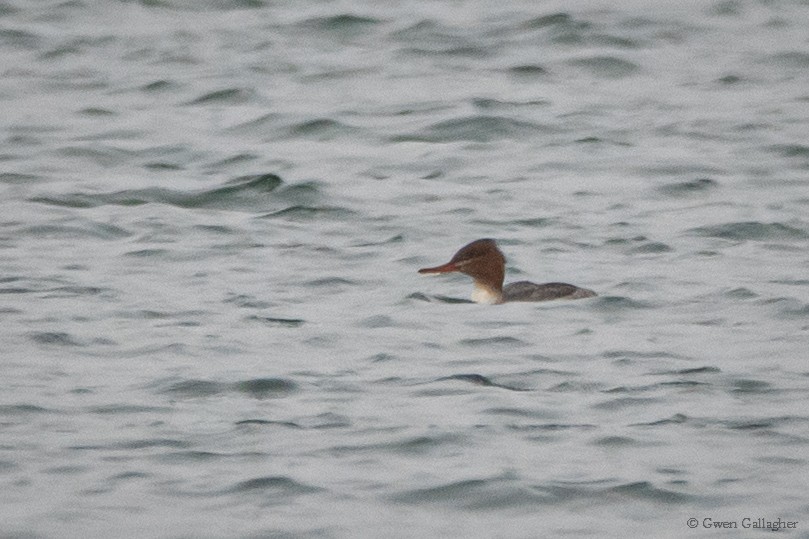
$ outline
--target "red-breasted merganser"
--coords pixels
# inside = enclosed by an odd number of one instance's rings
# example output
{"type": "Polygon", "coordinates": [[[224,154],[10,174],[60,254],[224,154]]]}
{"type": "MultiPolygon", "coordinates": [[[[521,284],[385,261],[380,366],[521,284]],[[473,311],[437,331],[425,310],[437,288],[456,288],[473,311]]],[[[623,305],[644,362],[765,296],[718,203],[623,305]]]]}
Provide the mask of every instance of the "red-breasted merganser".
{"type": "Polygon", "coordinates": [[[520,281],[503,286],[505,271],[505,257],[493,239],[478,239],[461,248],[448,263],[440,266],[417,270],[422,274],[437,274],[453,272],[461,272],[473,278],[475,288],[471,298],[476,303],[496,304],[519,301],[544,301],[560,299],[576,299],[592,297],[597,295],[594,291],[568,284],[555,282],[542,284],[537,284],[527,281],[520,281]]]}

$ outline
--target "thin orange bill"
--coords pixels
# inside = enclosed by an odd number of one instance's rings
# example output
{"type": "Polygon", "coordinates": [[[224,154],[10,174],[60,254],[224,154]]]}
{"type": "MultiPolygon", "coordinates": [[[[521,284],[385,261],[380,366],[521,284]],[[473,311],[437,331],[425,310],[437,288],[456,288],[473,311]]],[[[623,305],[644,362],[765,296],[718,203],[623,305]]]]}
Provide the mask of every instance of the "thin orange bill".
{"type": "Polygon", "coordinates": [[[423,268],[418,270],[418,273],[423,274],[435,274],[452,272],[459,271],[458,267],[454,262],[450,262],[443,265],[435,267],[429,268],[423,268]]]}

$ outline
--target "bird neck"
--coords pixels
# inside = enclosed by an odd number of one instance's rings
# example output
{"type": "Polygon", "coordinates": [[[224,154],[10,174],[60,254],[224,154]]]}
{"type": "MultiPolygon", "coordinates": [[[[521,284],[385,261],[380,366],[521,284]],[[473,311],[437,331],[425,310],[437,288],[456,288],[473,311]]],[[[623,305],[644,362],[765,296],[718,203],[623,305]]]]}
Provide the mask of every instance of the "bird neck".
{"type": "Polygon", "coordinates": [[[503,300],[502,291],[496,289],[489,285],[478,280],[474,280],[474,289],[471,298],[474,302],[484,304],[493,304],[502,303],[503,300]]]}

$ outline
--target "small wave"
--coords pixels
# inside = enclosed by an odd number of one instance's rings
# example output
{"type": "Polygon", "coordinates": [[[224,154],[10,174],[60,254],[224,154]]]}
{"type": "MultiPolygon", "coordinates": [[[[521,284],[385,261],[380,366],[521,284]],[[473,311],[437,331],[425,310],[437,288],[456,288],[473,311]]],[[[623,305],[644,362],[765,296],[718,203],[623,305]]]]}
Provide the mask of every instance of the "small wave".
{"type": "Polygon", "coordinates": [[[216,395],[227,391],[227,384],[216,382],[201,380],[185,380],[183,381],[174,383],[161,392],[181,397],[206,397],[216,395]]]}
{"type": "Polygon", "coordinates": [[[809,146],[800,144],[783,144],[781,145],[775,145],[770,147],[771,151],[778,153],[787,158],[809,158],[809,146]]]}
{"type": "Polygon", "coordinates": [[[432,487],[408,490],[392,496],[394,502],[431,506],[438,504],[472,510],[494,510],[511,507],[534,506],[578,502],[607,501],[624,501],[627,497],[634,500],[668,504],[685,503],[693,500],[692,496],[654,486],[651,482],[641,481],[605,487],[599,481],[594,485],[575,483],[553,483],[545,485],[529,486],[514,478],[507,477],[462,480],[432,487]]]}
{"type": "Polygon", "coordinates": [[[169,80],[161,79],[140,86],[140,91],[149,93],[169,90],[175,87],[175,83],[169,80]]]}
{"type": "Polygon", "coordinates": [[[285,476],[264,476],[242,481],[237,483],[227,490],[228,493],[259,493],[276,497],[283,497],[299,495],[316,492],[322,489],[300,483],[285,476]]]}
{"type": "Polygon", "coordinates": [[[46,294],[42,297],[49,298],[64,298],[69,297],[92,296],[107,294],[112,290],[100,287],[89,286],[67,285],[48,289],[43,291],[46,294]]]}
{"type": "Polygon", "coordinates": [[[673,251],[673,250],[668,244],[661,242],[648,242],[641,245],[632,248],[629,252],[636,254],[654,254],[665,253],[673,251]]]}
{"type": "Polygon", "coordinates": [[[448,444],[456,444],[464,438],[449,434],[444,435],[430,436],[419,436],[388,444],[387,450],[398,453],[419,455],[448,444]]]}
{"type": "Polygon", "coordinates": [[[683,424],[688,421],[688,417],[683,414],[674,414],[672,417],[666,418],[646,423],[641,423],[630,425],[631,426],[654,426],[677,425],[683,424]]]}
{"type": "Polygon", "coordinates": [[[193,398],[208,397],[233,392],[245,394],[257,399],[280,398],[297,391],[298,385],[289,380],[281,378],[257,378],[238,382],[231,383],[194,379],[175,382],[160,390],[159,392],[183,398],[193,398]]]}
{"type": "Polygon", "coordinates": [[[131,479],[145,479],[153,475],[145,472],[122,472],[117,474],[110,476],[110,481],[128,481],[131,479]]]}
{"type": "Polygon", "coordinates": [[[432,19],[424,19],[404,28],[398,29],[390,33],[389,37],[400,42],[421,41],[439,36],[448,34],[449,30],[448,28],[432,19]]]}
{"type": "Polygon", "coordinates": [[[463,339],[458,342],[463,346],[475,347],[490,346],[520,347],[527,346],[526,342],[514,337],[508,336],[498,336],[496,337],[463,339]]]}
{"type": "Polygon", "coordinates": [[[234,424],[238,426],[277,426],[296,429],[300,429],[304,428],[300,424],[290,421],[267,420],[261,419],[247,419],[238,421],[234,424]]]}
{"type": "Polygon", "coordinates": [[[585,27],[590,26],[586,23],[582,22],[577,22],[569,13],[563,12],[551,13],[553,14],[544,15],[530,19],[522,24],[522,29],[541,29],[549,27],[564,27],[568,28],[576,26],[581,27],[585,27]]]}
{"type": "Polygon", "coordinates": [[[535,123],[498,116],[476,115],[470,117],[451,119],[436,123],[417,133],[409,135],[400,135],[392,138],[393,142],[413,141],[420,142],[455,142],[459,141],[488,142],[506,139],[522,139],[548,133],[550,128],[535,123]]]}
{"type": "Polygon", "coordinates": [[[117,318],[137,320],[168,320],[179,319],[187,317],[192,317],[201,315],[202,311],[175,311],[171,312],[167,311],[160,311],[148,309],[136,309],[132,310],[124,310],[115,312],[117,318]]]}
{"type": "Polygon", "coordinates": [[[787,318],[804,318],[809,317],[809,303],[804,303],[796,306],[791,306],[784,308],[780,311],[780,316],[787,318]]]}
{"type": "Polygon", "coordinates": [[[494,407],[483,410],[482,412],[490,415],[503,416],[513,418],[526,419],[524,418],[533,419],[547,419],[548,413],[542,410],[535,410],[523,408],[507,407],[494,407]]]}
{"type": "MultiPolygon", "coordinates": [[[[126,190],[109,193],[93,194],[77,193],[65,195],[53,195],[33,197],[31,201],[50,205],[79,208],[91,208],[105,205],[136,206],[151,203],[160,203],[185,208],[248,210],[264,208],[274,200],[270,197],[284,182],[280,177],[272,173],[236,177],[228,181],[222,186],[199,191],[183,191],[160,188],[150,188],[135,190],[126,190]]],[[[106,225],[107,229],[112,225],[106,225]]]]}
{"type": "Polygon", "coordinates": [[[595,25],[588,21],[580,18],[576,18],[565,12],[558,12],[531,19],[521,24],[517,29],[525,31],[534,31],[539,30],[548,35],[553,43],[575,46],[584,46],[591,45],[597,47],[636,48],[640,45],[634,40],[623,36],[617,36],[594,32],[595,25]]]}
{"type": "Polygon", "coordinates": [[[568,482],[556,483],[537,488],[543,490],[555,501],[569,503],[576,500],[585,501],[597,500],[602,503],[617,502],[625,502],[627,497],[640,501],[648,501],[658,503],[684,503],[693,501],[694,497],[669,490],[657,488],[649,481],[642,481],[620,484],[606,488],[601,485],[601,481],[581,483],[568,482]]]}
{"type": "Polygon", "coordinates": [[[269,132],[274,132],[281,124],[282,116],[276,113],[266,113],[256,118],[238,123],[226,129],[228,131],[244,135],[261,136],[265,136],[269,132]]]}
{"type": "Polygon", "coordinates": [[[0,174],[0,183],[15,185],[13,184],[22,184],[29,185],[35,182],[43,181],[45,178],[38,175],[23,173],[18,173],[4,172],[0,174]]]}
{"type": "Polygon", "coordinates": [[[600,428],[593,424],[575,424],[553,423],[542,423],[540,424],[522,424],[508,425],[507,429],[522,432],[539,432],[544,433],[561,432],[571,430],[591,431],[600,428]]]}
{"type": "Polygon", "coordinates": [[[318,206],[294,205],[286,208],[259,216],[259,218],[269,219],[282,218],[292,220],[314,220],[326,216],[338,218],[344,218],[356,214],[351,210],[342,207],[326,206],[318,206]]]}
{"type": "Polygon", "coordinates": [[[171,171],[182,170],[183,166],[175,163],[163,162],[148,162],[143,165],[143,167],[149,170],[162,171],[171,171]]]}
{"type": "Polygon", "coordinates": [[[605,437],[597,438],[591,442],[592,445],[609,448],[617,448],[633,446],[639,446],[646,445],[633,438],[622,436],[607,436],[605,437]]]}
{"type": "Polygon", "coordinates": [[[0,415],[5,416],[13,416],[33,414],[53,413],[53,410],[34,405],[26,404],[2,404],[0,407],[0,415]]]}
{"type": "Polygon", "coordinates": [[[744,287],[739,287],[723,292],[723,295],[729,298],[736,299],[751,299],[759,297],[760,295],[744,287]]]}
{"type": "Polygon", "coordinates": [[[411,455],[421,455],[426,454],[435,449],[447,445],[456,445],[464,439],[456,435],[446,434],[445,435],[427,436],[417,436],[391,442],[336,446],[329,449],[329,452],[335,454],[348,454],[355,455],[362,452],[369,452],[374,453],[381,452],[411,455]]]}
{"type": "Polygon", "coordinates": [[[329,412],[317,415],[305,422],[302,422],[305,427],[319,430],[334,429],[339,429],[352,426],[351,420],[346,416],[329,412]]]}
{"type": "Polygon", "coordinates": [[[217,160],[207,165],[207,168],[213,171],[217,171],[227,167],[244,165],[245,163],[256,161],[260,159],[259,155],[254,153],[240,152],[217,160]]]}
{"type": "Polygon", "coordinates": [[[398,327],[398,323],[392,318],[386,315],[374,315],[361,320],[357,325],[361,327],[373,329],[380,328],[387,328],[398,327]]]}
{"type": "Polygon", "coordinates": [[[84,344],[80,342],[73,336],[65,332],[32,332],[29,336],[32,341],[38,344],[51,346],[74,347],[84,346],[84,344]]]}
{"type": "Polygon", "coordinates": [[[427,295],[423,293],[417,292],[416,293],[412,293],[405,297],[408,299],[411,299],[419,301],[430,302],[432,301],[430,296],[427,295]]]}
{"type": "Polygon", "coordinates": [[[186,104],[193,105],[226,104],[239,104],[247,102],[252,98],[252,92],[241,88],[229,88],[215,91],[204,94],[186,104]]]}
{"type": "Polygon", "coordinates": [[[118,226],[90,221],[81,220],[76,224],[69,224],[65,223],[61,224],[37,225],[18,230],[20,234],[29,235],[36,238],[65,239],[85,239],[114,240],[129,237],[133,234],[127,230],[118,226]]]}
{"type": "Polygon", "coordinates": [[[188,450],[184,451],[178,451],[160,454],[156,456],[158,460],[171,463],[207,462],[221,459],[227,456],[223,454],[214,452],[193,450],[188,450]]]}
{"type": "Polygon", "coordinates": [[[325,277],[311,280],[304,283],[306,286],[319,287],[329,287],[352,286],[357,286],[359,282],[339,277],[325,277]]]}
{"type": "Polygon", "coordinates": [[[459,374],[438,378],[435,380],[436,382],[449,381],[461,381],[484,387],[494,387],[514,391],[528,391],[528,389],[521,388],[495,382],[490,378],[480,374],[472,373],[474,374],[459,374]]]}
{"type": "Polygon", "coordinates": [[[349,33],[354,34],[365,30],[381,23],[382,21],[375,18],[350,14],[340,14],[334,16],[310,18],[298,23],[298,26],[309,29],[331,32],[349,33]]]}
{"type": "Polygon", "coordinates": [[[526,107],[530,109],[541,106],[549,106],[551,102],[544,100],[536,100],[538,99],[522,101],[507,101],[490,98],[475,98],[470,101],[474,107],[481,110],[497,110],[512,111],[516,108],[521,107],[526,107]]]}
{"type": "Polygon", "coordinates": [[[385,362],[397,360],[398,356],[391,354],[385,353],[378,353],[371,356],[366,360],[376,363],[377,362],[385,362]]]}
{"type": "MultiPolygon", "coordinates": [[[[12,49],[18,48],[25,50],[38,50],[42,44],[42,36],[31,32],[17,29],[4,28],[0,30],[0,42],[5,47],[12,49]]],[[[6,9],[13,9],[8,5],[4,4],[0,6],[0,15],[7,15],[6,9]]]]}
{"type": "Polygon", "coordinates": [[[697,367],[678,370],[664,371],[654,374],[669,375],[683,375],[706,374],[717,374],[721,372],[720,368],[709,366],[705,366],[701,367],[697,367]]]}
{"type": "Polygon", "coordinates": [[[146,439],[137,439],[121,441],[105,444],[86,444],[70,446],[69,448],[76,451],[121,450],[139,450],[153,448],[168,448],[183,449],[188,447],[192,444],[186,441],[166,438],[148,438],[146,439]]]}
{"type": "Polygon", "coordinates": [[[756,241],[779,240],[808,239],[809,235],[804,229],[776,222],[770,223],[764,223],[756,221],[734,222],[711,226],[692,228],[688,232],[698,235],[723,239],[743,241],[747,240],[756,241]]]}
{"type": "Polygon", "coordinates": [[[492,55],[492,49],[467,43],[462,39],[456,38],[456,43],[451,45],[435,43],[425,43],[418,46],[405,48],[400,51],[403,54],[415,56],[430,57],[441,57],[439,56],[470,58],[486,58],[492,55]]]}
{"type": "Polygon", "coordinates": [[[34,292],[38,291],[32,288],[17,286],[12,287],[6,287],[0,288],[0,294],[22,294],[34,292]]]}
{"type": "Polygon", "coordinates": [[[616,486],[609,489],[606,493],[608,495],[617,495],[621,497],[628,497],[639,500],[651,501],[659,503],[682,503],[692,500],[691,496],[668,490],[655,487],[650,482],[644,481],[640,481],[616,486]]]}
{"type": "Polygon", "coordinates": [[[722,425],[731,430],[741,430],[745,431],[752,430],[768,430],[777,426],[778,421],[774,419],[753,419],[747,420],[744,419],[740,420],[723,421],[722,425]]]}
{"type": "Polygon", "coordinates": [[[136,155],[136,152],[99,144],[84,146],[72,146],[64,147],[58,150],[59,154],[65,157],[72,158],[84,159],[104,167],[108,167],[121,164],[130,160],[136,155]]]}
{"type": "Polygon", "coordinates": [[[600,296],[591,301],[591,303],[595,309],[602,311],[609,312],[625,310],[635,310],[652,308],[652,304],[622,296],[600,296]]]}
{"type": "Polygon", "coordinates": [[[640,70],[640,66],[627,60],[611,56],[597,56],[593,57],[570,60],[569,65],[583,69],[598,77],[605,78],[621,78],[633,75],[640,70]]]}
{"type": "Polygon", "coordinates": [[[802,51],[788,51],[765,56],[761,60],[761,62],[769,66],[775,66],[785,68],[791,68],[804,69],[809,67],[809,53],[802,51]]]}
{"type": "Polygon", "coordinates": [[[727,86],[736,85],[745,81],[745,78],[739,75],[731,73],[721,77],[716,80],[719,84],[727,86]]]}
{"type": "Polygon", "coordinates": [[[87,409],[90,414],[104,415],[135,414],[147,413],[152,414],[164,412],[170,412],[173,410],[169,407],[149,406],[144,405],[122,404],[110,404],[108,405],[94,406],[87,409]]]}
{"type": "Polygon", "coordinates": [[[252,397],[258,399],[263,399],[284,397],[298,390],[298,385],[289,380],[278,378],[259,378],[235,383],[229,386],[239,392],[247,394],[252,397]]]}
{"type": "Polygon", "coordinates": [[[770,283],[777,284],[781,284],[793,286],[809,286],[809,279],[774,279],[769,281],[770,283]]]}
{"type": "Polygon", "coordinates": [[[435,381],[452,380],[459,380],[474,383],[472,384],[483,386],[494,386],[495,384],[488,378],[482,375],[478,374],[459,374],[450,376],[439,378],[435,381]]]}
{"type": "Polygon", "coordinates": [[[510,219],[474,219],[470,222],[493,228],[495,227],[500,228],[507,227],[511,225],[517,225],[532,228],[543,228],[551,226],[558,223],[558,220],[550,217],[534,217],[530,218],[510,219]]]}
{"type": "Polygon", "coordinates": [[[690,388],[694,388],[700,386],[708,386],[712,385],[706,382],[701,382],[693,380],[675,380],[673,381],[665,381],[658,384],[659,387],[669,387],[690,388]]]}
{"type": "Polygon", "coordinates": [[[705,193],[715,189],[720,185],[717,181],[710,178],[699,178],[693,180],[668,184],[658,188],[659,192],[672,196],[682,196],[705,193]]]}
{"type": "Polygon", "coordinates": [[[163,0],[154,3],[162,8],[170,7],[176,9],[199,11],[207,10],[216,11],[228,11],[235,10],[256,9],[265,7],[268,3],[263,0],[163,0]]]}
{"type": "Polygon", "coordinates": [[[451,304],[472,304],[475,303],[471,300],[463,298],[457,298],[441,295],[429,295],[419,292],[408,294],[407,299],[411,299],[428,302],[437,302],[451,304]]]}
{"type": "Polygon", "coordinates": [[[326,118],[305,121],[291,125],[286,130],[286,136],[290,138],[307,138],[319,140],[331,140],[340,137],[357,137],[365,130],[330,119],[326,118]]]}
{"type": "Polygon", "coordinates": [[[528,505],[534,505],[548,501],[545,497],[514,481],[505,481],[498,478],[485,480],[481,479],[464,480],[426,488],[408,490],[393,496],[393,500],[400,503],[432,505],[439,504],[458,507],[471,510],[494,510],[512,506],[516,507],[528,505]]]}
{"type": "Polygon", "coordinates": [[[582,392],[589,393],[603,389],[602,388],[601,384],[593,382],[569,381],[565,381],[549,388],[548,391],[555,392],[565,392],[580,393],[582,392]]]}
{"type": "Polygon", "coordinates": [[[120,442],[111,445],[110,447],[116,449],[137,449],[160,448],[175,448],[180,449],[189,447],[192,445],[189,441],[166,438],[154,438],[150,439],[139,439],[120,442]]]}
{"type": "MultiPolygon", "coordinates": [[[[765,431],[776,435],[775,428],[786,426],[798,426],[803,427],[807,422],[806,416],[784,415],[781,416],[776,416],[749,418],[742,418],[717,421],[718,424],[730,430],[750,430],[765,431]]],[[[803,437],[800,442],[804,442],[803,437]]]]}
{"type": "Polygon", "coordinates": [[[442,57],[485,58],[490,56],[492,52],[490,47],[479,45],[479,40],[471,40],[459,34],[457,28],[448,26],[430,19],[425,19],[408,27],[391,32],[389,36],[395,41],[410,45],[400,50],[400,54],[429,57],[442,57]]]}
{"type": "Polygon", "coordinates": [[[627,408],[640,406],[643,407],[659,401],[658,399],[652,398],[626,397],[621,397],[601,402],[593,405],[593,408],[604,410],[617,410],[627,408]]]}
{"type": "Polygon", "coordinates": [[[302,326],[306,321],[302,319],[280,318],[255,315],[247,316],[245,320],[256,321],[268,326],[283,327],[296,328],[302,326]]]}
{"type": "Polygon", "coordinates": [[[684,357],[664,351],[640,351],[619,349],[617,350],[610,350],[603,353],[602,356],[608,359],[617,359],[621,360],[634,359],[684,359],[684,357]]]}
{"type": "Polygon", "coordinates": [[[515,76],[529,78],[542,77],[548,74],[548,70],[544,67],[536,64],[522,64],[520,65],[513,66],[508,69],[508,73],[515,76]]]}
{"type": "Polygon", "coordinates": [[[736,379],[732,383],[731,393],[740,394],[759,394],[770,393],[776,391],[771,384],[763,381],[750,379],[736,379]]]}

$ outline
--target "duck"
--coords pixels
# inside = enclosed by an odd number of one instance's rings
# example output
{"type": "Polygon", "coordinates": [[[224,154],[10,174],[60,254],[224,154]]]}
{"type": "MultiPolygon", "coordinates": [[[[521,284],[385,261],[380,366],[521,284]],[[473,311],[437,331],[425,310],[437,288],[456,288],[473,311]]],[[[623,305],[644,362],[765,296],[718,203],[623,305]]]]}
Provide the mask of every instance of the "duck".
{"type": "Polygon", "coordinates": [[[474,288],[471,298],[475,303],[488,304],[500,304],[512,302],[537,302],[564,299],[570,300],[588,298],[597,296],[596,291],[561,282],[552,282],[539,284],[528,281],[520,281],[504,285],[506,258],[493,239],[484,238],[473,241],[459,249],[447,263],[438,266],[419,269],[418,274],[440,274],[460,272],[473,278],[474,288]]]}

